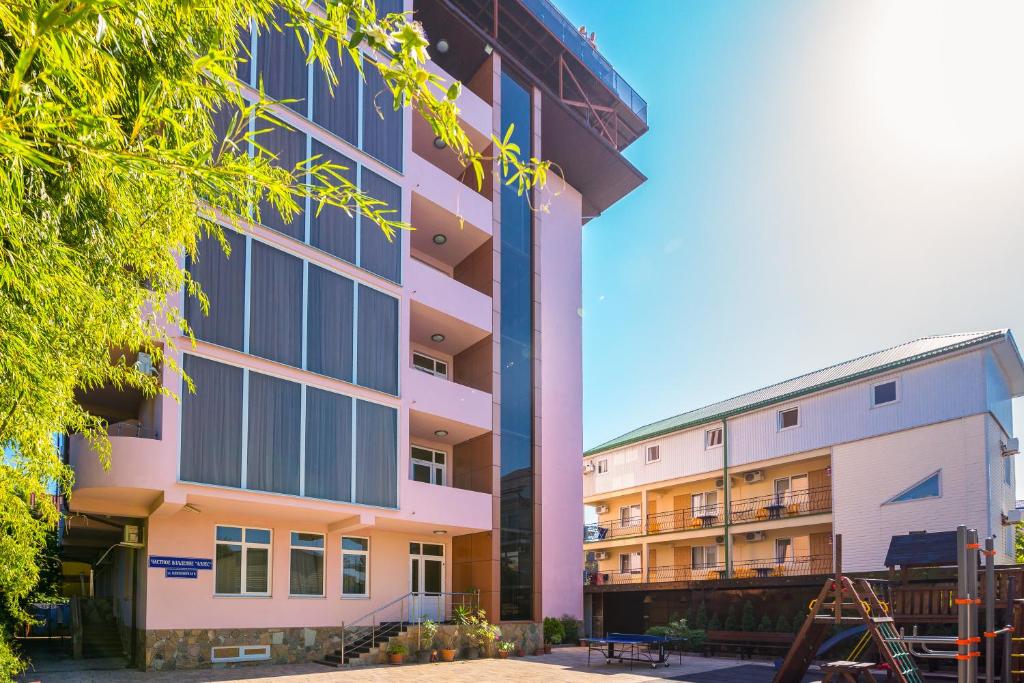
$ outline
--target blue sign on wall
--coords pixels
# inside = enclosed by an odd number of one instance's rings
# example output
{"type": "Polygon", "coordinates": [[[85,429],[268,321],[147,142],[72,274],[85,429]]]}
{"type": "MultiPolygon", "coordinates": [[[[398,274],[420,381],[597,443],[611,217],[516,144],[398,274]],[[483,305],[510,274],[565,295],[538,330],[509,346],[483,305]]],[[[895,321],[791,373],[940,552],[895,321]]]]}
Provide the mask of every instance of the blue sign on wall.
{"type": "Polygon", "coordinates": [[[149,556],[149,568],[181,569],[204,570],[212,570],[212,559],[159,556],[149,556]]]}
{"type": "Polygon", "coordinates": [[[196,579],[198,576],[198,570],[194,569],[185,569],[167,568],[165,571],[165,578],[181,578],[196,579]]]}

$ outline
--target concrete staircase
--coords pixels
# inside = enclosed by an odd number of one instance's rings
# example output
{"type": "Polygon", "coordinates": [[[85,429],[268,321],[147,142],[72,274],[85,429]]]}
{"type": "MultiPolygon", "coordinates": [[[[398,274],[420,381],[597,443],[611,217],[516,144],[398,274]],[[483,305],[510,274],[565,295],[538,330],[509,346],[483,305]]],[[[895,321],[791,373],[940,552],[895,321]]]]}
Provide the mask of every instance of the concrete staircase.
{"type": "Polygon", "coordinates": [[[393,640],[408,639],[408,633],[403,622],[383,622],[376,627],[375,632],[366,631],[360,634],[354,634],[350,643],[346,645],[344,657],[340,648],[327,655],[316,663],[336,668],[348,665],[355,666],[378,663],[393,640]]]}
{"type": "Polygon", "coordinates": [[[82,601],[82,657],[87,658],[115,658],[124,656],[120,634],[113,612],[112,606],[109,601],[100,599],[82,601]]]}

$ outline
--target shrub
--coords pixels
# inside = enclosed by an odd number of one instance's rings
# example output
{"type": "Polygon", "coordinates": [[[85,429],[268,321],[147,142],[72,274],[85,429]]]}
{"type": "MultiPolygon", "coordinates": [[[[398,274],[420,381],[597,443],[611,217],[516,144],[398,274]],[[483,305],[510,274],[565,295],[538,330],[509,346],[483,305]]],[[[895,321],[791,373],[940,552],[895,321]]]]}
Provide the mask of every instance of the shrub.
{"type": "Polygon", "coordinates": [[[794,633],[798,633],[802,627],[807,617],[807,613],[802,610],[799,610],[794,617],[792,625],[792,630],[794,633]]]}
{"type": "Polygon", "coordinates": [[[773,632],[773,625],[771,620],[767,613],[765,613],[762,618],[757,628],[757,631],[762,632],[773,632]]]}
{"type": "Polygon", "coordinates": [[[497,647],[498,651],[510,653],[514,652],[516,647],[515,643],[511,641],[501,641],[497,643],[497,647]]]}
{"type": "Polygon", "coordinates": [[[438,624],[428,619],[420,625],[418,642],[420,647],[428,650],[432,648],[435,637],[438,631],[438,624]]]}
{"type": "Polygon", "coordinates": [[[715,614],[707,621],[706,628],[707,631],[714,631],[722,629],[721,623],[717,614],[715,614]]]}
{"type": "Polygon", "coordinates": [[[560,619],[564,632],[563,643],[578,644],[579,638],[579,623],[576,618],[565,613],[560,619]]]}
{"type": "Polygon", "coordinates": [[[471,609],[463,605],[454,606],[452,617],[453,622],[458,625],[463,626],[467,625],[469,617],[473,614],[471,609]]]}
{"type": "Polygon", "coordinates": [[[748,600],[743,603],[740,622],[740,630],[745,631],[754,631],[756,627],[756,622],[754,614],[754,608],[751,601],[748,600]]]}
{"type": "Polygon", "coordinates": [[[665,625],[652,627],[646,631],[647,634],[652,635],[676,637],[685,639],[684,646],[691,651],[700,650],[706,639],[706,631],[699,629],[690,629],[685,619],[674,620],[665,625]]]}
{"type": "Polygon", "coordinates": [[[473,646],[478,647],[485,648],[501,636],[501,632],[500,628],[489,623],[486,618],[486,613],[483,609],[478,609],[466,618],[465,630],[467,637],[473,646]]]}
{"type": "Polygon", "coordinates": [[[565,636],[565,630],[561,621],[552,617],[544,617],[543,626],[544,642],[551,644],[558,644],[562,643],[565,636]]]}
{"type": "Polygon", "coordinates": [[[792,627],[790,622],[785,615],[780,613],[780,614],[775,626],[775,631],[779,633],[787,633],[792,631],[792,627]]]}
{"type": "Polygon", "coordinates": [[[735,631],[739,630],[736,614],[735,604],[731,604],[727,612],[723,628],[727,631],[735,631]]]}
{"type": "Polygon", "coordinates": [[[710,629],[705,603],[701,602],[697,608],[696,611],[695,617],[692,622],[694,627],[697,629],[710,629]]]}
{"type": "Polygon", "coordinates": [[[387,654],[392,655],[403,655],[407,654],[408,650],[405,644],[400,641],[397,641],[390,643],[387,649],[387,654]]]}

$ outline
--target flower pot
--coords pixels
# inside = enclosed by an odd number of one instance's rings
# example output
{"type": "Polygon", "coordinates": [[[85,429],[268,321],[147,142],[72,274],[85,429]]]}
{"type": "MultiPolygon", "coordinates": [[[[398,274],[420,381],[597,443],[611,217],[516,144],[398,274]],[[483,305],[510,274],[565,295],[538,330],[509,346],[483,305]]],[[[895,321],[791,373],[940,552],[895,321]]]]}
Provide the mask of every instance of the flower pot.
{"type": "Polygon", "coordinates": [[[550,654],[552,649],[552,648],[551,644],[547,643],[545,643],[543,648],[544,654],[550,654]]]}
{"type": "Polygon", "coordinates": [[[480,654],[480,647],[471,646],[466,648],[465,654],[465,658],[469,660],[474,660],[479,658],[480,654]]]}
{"type": "Polygon", "coordinates": [[[388,653],[388,660],[389,664],[396,665],[402,664],[404,656],[403,654],[392,654],[388,653]]]}
{"type": "Polygon", "coordinates": [[[544,649],[543,647],[539,647],[534,650],[534,656],[540,656],[544,654],[545,654],[544,649]]]}
{"type": "Polygon", "coordinates": [[[456,649],[442,649],[438,652],[440,652],[441,661],[446,662],[450,662],[454,661],[456,654],[456,649]]]}
{"type": "Polygon", "coordinates": [[[508,651],[504,650],[498,650],[497,654],[499,659],[504,659],[508,658],[510,653],[508,651]]]}
{"type": "Polygon", "coordinates": [[[431,662],[432,654],[432,650],[419,650],[416,654],[417,658],[417,662],[423,664],[431,662]]]}
{"type": "Polygon", "coordinates": [[[515,656],[518,657],[523,657],[525,656],[525,652],[522,647],[517,647],[515,651],[515,656]]]}

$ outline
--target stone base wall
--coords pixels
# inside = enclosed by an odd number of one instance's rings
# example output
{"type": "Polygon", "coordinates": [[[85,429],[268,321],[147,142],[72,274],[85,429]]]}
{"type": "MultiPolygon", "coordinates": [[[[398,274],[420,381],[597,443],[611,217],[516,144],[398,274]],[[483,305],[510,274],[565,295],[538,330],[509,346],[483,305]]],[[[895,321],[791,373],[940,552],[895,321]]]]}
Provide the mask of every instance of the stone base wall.
{"type": "MultiPolygon", "coordinates": [[[[144,670],[160,671],[214,667],[232,667],[249,666],[267,663],[297,663],[315,660],[338,649],[341,644],[341,627],[322,627],[318,628],[201,629],[150,630],[140,634],[140,649],[144,654],[144,670]],[[211,663],[211,651],[213,647],[270,645],[270,660],[226,663],[211,663]]],[[[543,629],[540,623],[499,623],[502,634],[500,640],[511,641],[528,656],[543,645],[543,629]]],[[[385,663],[387,646],[392,642],[402,642],[407,648],[409,659],[413,660],[420,645],[417,639],[417,630],[414,626],[353,661],[352,665],[385,663]]],[[[463,658],[470,643],[464,634],[458,633],[458,656],[463,658]]],[[[452,625],[441,625],[432,649],[438,649],[442,633],[449,633],[458,628],[452,625]]],[[[482,656],[494,656],[495,647],[491,645],[490,651],[481,653],[482,656]]]]}
{"type": "Polygon", "coordinates": [[[316,628],[191,629],[151,630],[144,632],[144,670],[169,670],[211,667],[234,667],[265,663],[298,663],[318,659],[341,646],[341,627],[320,627],[316,628]],[[232,663],[211,663],[211,648],[225,646],[250,646],[255,645],[270,645],[270,660],[232,663]]]}

